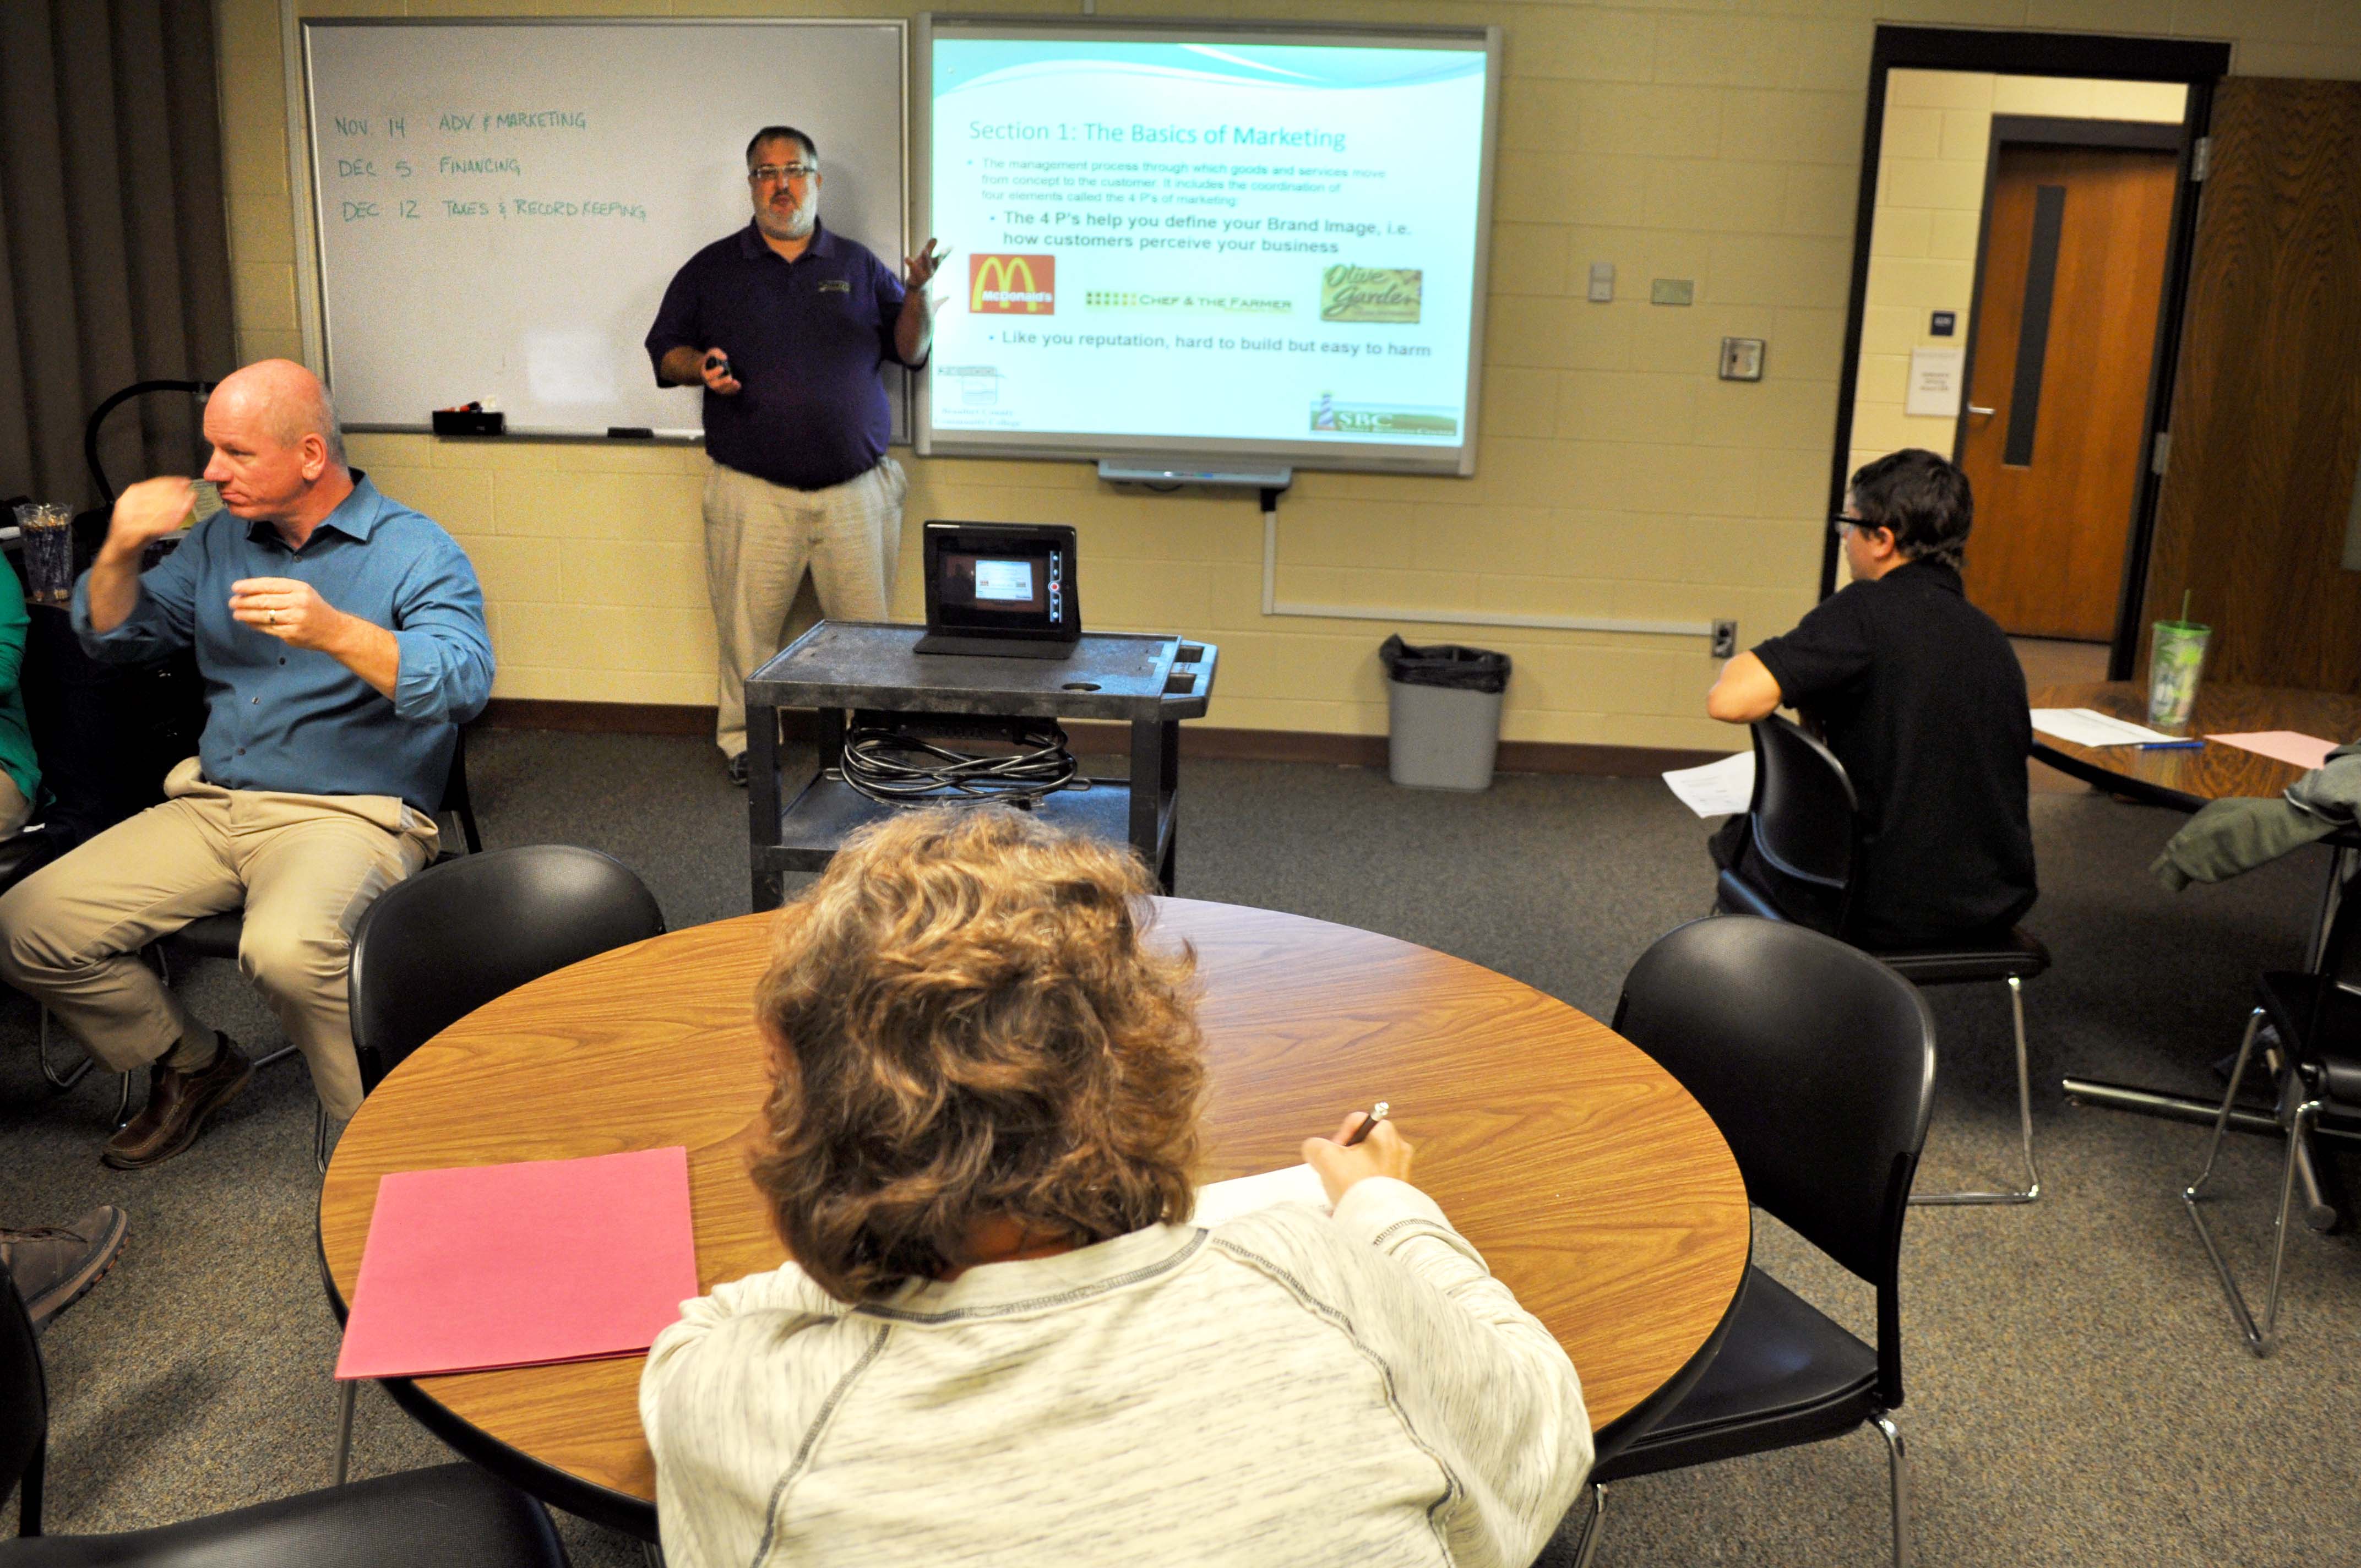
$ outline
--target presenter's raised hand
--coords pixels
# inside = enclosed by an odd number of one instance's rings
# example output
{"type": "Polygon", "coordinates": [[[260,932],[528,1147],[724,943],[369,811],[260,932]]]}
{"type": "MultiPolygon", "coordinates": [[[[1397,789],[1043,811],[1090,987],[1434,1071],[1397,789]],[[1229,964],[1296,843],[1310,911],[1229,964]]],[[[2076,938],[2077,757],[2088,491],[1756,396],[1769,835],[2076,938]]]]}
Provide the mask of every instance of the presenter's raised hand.
{"type": "Polygon", "coordinates": [[[148,543],[172,532],[190,519],[193,499],[192,481],[185,477],[167,476],[145,480],[128,487],[115,503],[103,552],[114,559],[136,556],[148,543]]]}
{"type": "Polygon", "coordinates": [[[906,289],[912,293],[919,292],[930,282],[941,265],[951,255],[949,247],[938,251],[938,241],[931,237],[918,255],[905,258],[906,289]]]}
{"type": "Polygon", "coordinates": [[[733,376],[726,352],[717,346],[706,350],[700,360],[699,372],[706,387],[718,395],[731,396],[741,390],[741,383],[733,376]]]}
{"type": "Polygon", "coordinates": [[[1365,1119],[1362,1112],[1348,1113],[1332,1138],[1307,1138],[1301,1147],[1304,1159],[1317,1173],[1333,1207],[1351,1186],[1369,1177],[1382,1176],[1409,1180],[1414,1150],[1391,1122],[1380,1122],[1356,1145],[1347,1143],[1365,1119]]]}
{"type": "Polygon", "coordinates": [[[228,604],[236,620],[299,648],[334,651],[346,634],[353,618],[335,609],[308,584],[295,578],[258,577],[235,581],[228,604]]]}

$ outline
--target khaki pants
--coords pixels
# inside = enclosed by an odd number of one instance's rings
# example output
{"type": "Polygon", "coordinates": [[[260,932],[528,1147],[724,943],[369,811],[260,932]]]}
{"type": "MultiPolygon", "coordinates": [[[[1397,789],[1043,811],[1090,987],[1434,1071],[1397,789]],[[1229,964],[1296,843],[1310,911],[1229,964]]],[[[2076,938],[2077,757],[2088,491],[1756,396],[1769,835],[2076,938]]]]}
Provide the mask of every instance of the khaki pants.
{"type": "Polygon", "coordinates": [[[168,800],[115,827],[29,877],[0,899],[0,976],[46,1004],[98,1060],[124,1072],[163,1057],[198,1026],[138,954],[147,945],[200,917],[245,905],[239,967],[265,995],[289,1037],[305,1056],[318,1096],[331,1115],[349,1119],[362,1099],[346,1001],[351,933],[371,900],[431,860],[440,834],[434,822],[396,798],[230,790],[203,782],[192,757],[176,767],[164,784],[168,800]]]}
{"type": "Polygon", "coordinates": [[[805,492],[779,486],[719,464],[713,464],[703,498],[708,588],[719,639],[717,744],[733,758],[746,749],[743,690],[746,678],[782,647],[784,627],[807,566],[811,570],[823,615],[835,620],[885,620],[900,554],[901,506],[908,483],[899,465],[889,456],[863,475],[827,489],[805,492]]]}

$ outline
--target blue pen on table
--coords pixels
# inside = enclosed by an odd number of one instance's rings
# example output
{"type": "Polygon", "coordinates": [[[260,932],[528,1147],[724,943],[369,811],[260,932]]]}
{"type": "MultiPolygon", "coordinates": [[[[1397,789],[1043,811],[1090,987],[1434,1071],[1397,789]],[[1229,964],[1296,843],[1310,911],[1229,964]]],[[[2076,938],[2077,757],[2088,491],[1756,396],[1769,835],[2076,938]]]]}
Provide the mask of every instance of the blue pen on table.
{"type": "Polygon", "coordinates": [[[2139,743],[2136,749],[2143,750],[2179,749],[2202,749],[2208,743],[2202,740],[2179,740],[2139,743]]]}

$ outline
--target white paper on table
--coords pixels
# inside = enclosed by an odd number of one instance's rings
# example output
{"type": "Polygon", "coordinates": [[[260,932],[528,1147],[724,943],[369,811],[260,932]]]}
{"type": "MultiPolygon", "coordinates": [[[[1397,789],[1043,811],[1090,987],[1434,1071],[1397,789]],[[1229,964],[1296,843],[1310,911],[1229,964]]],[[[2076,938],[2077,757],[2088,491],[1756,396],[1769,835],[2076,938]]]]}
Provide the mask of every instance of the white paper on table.
{"type": "Polygon", "coordinates": [[[1676,796],[1700,818],[1747,811],[1751,804],[1755,778],[1755,755],[1749,750],[1701,766],[1666,772],[1662,776],[1676,796]]]}
{"type": "Polygon", "coordinates": [[[1207,1227],[1255,1212],[1289,1202],[1306,1203],[1326,1213],[1331,1208],[1318,1174],[1306,1163],[1276,1170],[1208,1184],[1198,1189],[1191,1223],[1207,1227]]]}
{"type": "Polygon", "coordinates": [[[2175,737],[2088,708],[2036,708],[2031,710],[2032,728],[2038,731],[2084,747],[2103,747],[2169,742],[2186,738],[2175,737]]]}

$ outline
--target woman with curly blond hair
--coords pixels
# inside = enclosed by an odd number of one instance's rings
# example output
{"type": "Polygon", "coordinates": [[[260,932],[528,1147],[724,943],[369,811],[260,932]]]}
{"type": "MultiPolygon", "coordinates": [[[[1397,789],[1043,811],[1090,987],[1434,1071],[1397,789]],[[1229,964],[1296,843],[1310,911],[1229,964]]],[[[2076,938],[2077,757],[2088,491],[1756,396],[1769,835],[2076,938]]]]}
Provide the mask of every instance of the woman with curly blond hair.
{"type": "Polygon", "coordinates": [[[1563,1351],[1408,1178],[1412,1151],[1388,1123],[1360,1144],[1306,1139],[1334,1212],[1287,1203],[1205,1228],[1190,1223],[1203,1076],[1189,951],[1148,944],[1150,880],[1136,860],[1002,808],[906,813],[849,843],[817,883],[781,914],[774,959],[755,996],[775,1076],[755,1178],[794,1261],[690,1302],[652,1349],[641,1389],[666,1558],[676,1568],[801,1563],[1234,1565],[1526,1564],[1580,1489],[1593,1451],[1578,1379],[1563,1351]]]}

